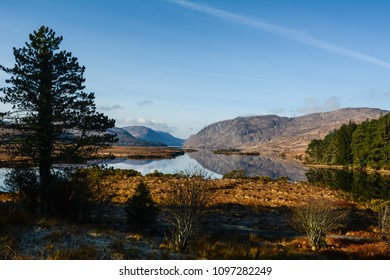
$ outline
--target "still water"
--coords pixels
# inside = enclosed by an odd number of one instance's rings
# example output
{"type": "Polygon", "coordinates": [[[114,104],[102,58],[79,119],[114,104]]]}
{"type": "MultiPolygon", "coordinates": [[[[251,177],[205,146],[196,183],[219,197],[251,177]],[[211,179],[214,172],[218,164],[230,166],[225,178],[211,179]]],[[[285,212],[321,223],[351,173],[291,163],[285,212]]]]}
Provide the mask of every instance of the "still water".
{"type": "MultiPolygon", "coordinates": [[[[103,164],[116,169],[130,169],[135,170],[139,172],[144,175],[157,171],[166,174],[172,174],[192,168],[204,168],[200,163],[186,154],[185,155],[179,156],[173,159],[149,160],[135,160],[119,158],[114,160],[103,162],[103,164]]],[[[221,178],[222,174],[217,173],[210,170],[207,170],[209,174],[212,178],[221,178]]]]}
{"type": "MultiPolygon", "coordinates": [[[[275,179],[282,177],[286,177],[292,181],[302,181],[306,180],[305,172],[307,171],[307,168],[298,163],[279,159],[272,159],[260,156],[224,155],[219,154],[217,155],[209,151],[199,151],[179,156],[173,159],[153,160],[135,160],[119,158],[109,161],[101,162],[101,164],[117,169],[130,169],[138,171],[144,175],[157,171],[167,174],[173,174],[185,170],[196,168],[200,168],[205,169],[211,178],[220,178],[225,174],[233,170],[244,170],[246,176],[266,176],[275,179]]],[[[4,190],[3,185],[3,181],[6,170],[0,168],[0,191],[4,190]]]]}
{"type": "Polygon", "coordinates": [[[306,174],[308,181],[314,183],[323,185],[335,189],[341,190],[351,194],[356,199],[366,201],[373,199],[381,199],[390,200],[390,175],[382,175],[378,173],[355,172],[351,171],[335,169],[310,169],[306,174]]]}
{"type": "Polygon", "coordinates": [[[139,160],[117,159],[110,161],[104,163],[116,169],[132,169],[140,172],[144,175],[155,171],[156,170],[163,173],[170,174],[185,170],[191,167],[197,167],[205,169],[213,178],[220,178],[225,174],[233,170],[244,170],[247,176],[266,176],[275,179],[281,177],[287,177],[292,181],[301,181],[306,180],[305,174],[307,168],[298,163],[279,159],[272,159],[260,156],[225,155],[217,155],[208,151],[199,151],[179,156],[173,159],[157,160],[139,160]]]}
{"type": "MultiPolygon", "coordinates": [[[[204,168],[212,178],[220,178],[225,174],[233,170],[244,170],[246,176],[265,176],[275,179],[282,177],[286,177],[291,181],[307,181],[342,190],[351,193],[356,199],[368,200],[378,198],[390,200],[390,176],[382,176],[376,173],[370,174],[359,172],[351,172],[344,170],[322,169],[310,169],[295,161],[291,161],[278,158],[269,158],[261,156],[226,155],[217,154],[207,151],[199,151],[179,156],[173,159],[153,160],[133,160],[120,158],[102,163],[103,164],[116,169],[132,169],[138,171],[144,175],[157,171],[167,174],[173,174],[185,170],[196,168],[204,168]]],[[[6,169],[0,169],[0,191],[4,191],[3,182],[6,169]]]]}

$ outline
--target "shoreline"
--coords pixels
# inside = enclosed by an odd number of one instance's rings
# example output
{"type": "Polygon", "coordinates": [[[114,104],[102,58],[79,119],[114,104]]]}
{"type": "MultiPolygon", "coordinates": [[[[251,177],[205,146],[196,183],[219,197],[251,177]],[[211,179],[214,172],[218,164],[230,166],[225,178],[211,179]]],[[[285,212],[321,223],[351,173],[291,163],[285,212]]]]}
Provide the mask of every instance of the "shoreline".
{"type": "Polygon", "coordinates": [[[344,170],[351,171],[357,171],[367,173],[378,173],[384,175],[390,175],[390,170],[380,169],[380,170],[369,168],[360,168],[351,166],[335,165],[318,164],[308,163],[304,163],[303,161],[302,165],[312,168],[332,169],[344,170]]]}
{"type": "MultiPolygon", "coordinates": [[[[102,149],[92,156],[92,158],[102,159],[103,158],[116,158],[141,159],[171,159],[181,155],[185,155],[185,151],[179,147],[158,147],[154,146],[150,147],[138,146],[112,146],[107,148],[102,149]]],[[[19,158],[14,158],[10,155],[5,152],[0,152],[0,167],[6,168],[11,167],[18,163],[22,162],[23,160],[19,158]]]]}
{"type": "Polygon", "coordinates": [[[102,150],[97,153],[97,157],[104,157],[111,156],[120,158],[137,159],[171,159],[181,155],[185,155],[185,151],[179,147],[157,147],[129,146],[112,146],[102,150]]]}

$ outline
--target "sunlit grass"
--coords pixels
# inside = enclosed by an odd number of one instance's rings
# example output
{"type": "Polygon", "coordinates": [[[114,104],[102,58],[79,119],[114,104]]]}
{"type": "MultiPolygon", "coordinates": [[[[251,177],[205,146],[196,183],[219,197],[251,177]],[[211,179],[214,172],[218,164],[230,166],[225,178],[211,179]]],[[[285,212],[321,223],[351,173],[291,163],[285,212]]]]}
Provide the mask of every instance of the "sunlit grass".
{"type": "Polygon", "coordinates": [[[81,224],[54,218],[47,218],[29,214],[13,206],[7,195],[1,195],[0,220],[0,259],[184,259],[372,259],[390,259],[389,243],[383,239],[377,226],[375,213],[369,209],[369,204],[359,204],[344,196],[341,192],[303,183],[289,183],[285,181],[264,180],[265,178],[209,180],[216,194],[210,204],[200,232],[193,241],[185,254],[175,252],[167,240],[161,219],[156,222],[157,228],[152,232],[136,231],[126,225],[124,206],[129,197],[133,195],[137,185],[142,181],[148,184],[153,199],[160,208],[164,207],[164,201],[171,186],[185,181],[178,176],[144,176],[111,171],[104,176],[103,182],[105,195],[109,198],[110,207],[102,208],[102,220],[81,224]],[[282,236],[285,231],[291,230],[289,223],[289,213],[308,197],[313,197],[331,200],[342,208],[354,209],[350,218],[354,219],[350,226],[361,224],[361,229],[346,228],[341,232],[333,232],[327,238],[326,247],[314,250],[305,236],[272,237],[268,235],[274,232],[282,236]]]}

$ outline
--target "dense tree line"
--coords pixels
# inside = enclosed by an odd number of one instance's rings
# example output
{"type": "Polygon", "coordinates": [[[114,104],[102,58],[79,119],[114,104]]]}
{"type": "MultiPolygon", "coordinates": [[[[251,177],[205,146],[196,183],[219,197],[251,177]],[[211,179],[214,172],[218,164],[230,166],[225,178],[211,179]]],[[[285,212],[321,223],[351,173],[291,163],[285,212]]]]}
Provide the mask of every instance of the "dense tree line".
{"type": "Polygon", "coordinates": [[[314,163],[336,165],[349,165],[356,166],[361,168],[390,169],[389,155],[390,153],[390,113],[376,120],[366,121],[358,125],[352,122],[343,125],[338,129],[332,131],[321,140],[317,139],[312,140],[306,151],[309,161],[314,163]]]}

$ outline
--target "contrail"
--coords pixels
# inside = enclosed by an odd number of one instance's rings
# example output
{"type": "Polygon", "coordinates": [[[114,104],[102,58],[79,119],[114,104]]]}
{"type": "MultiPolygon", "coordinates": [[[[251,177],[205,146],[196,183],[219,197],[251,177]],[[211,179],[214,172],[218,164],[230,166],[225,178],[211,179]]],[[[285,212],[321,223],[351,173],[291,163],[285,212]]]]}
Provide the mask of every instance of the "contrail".
{"type": "Polygon", "coordinates": [[[332,53],[366,62],[390,69],[390,63],[384,61],[369,55],[340,46],[331,43],[314,37],[309,34],[298,30],[269,23],[260,19],[256,19],[215,8],[207,5],[195,3],[183,0],[164,0],[164,1],[173,3],[181,6],[185,8],[193,10],[219,18],[231,22],[252,27],[265,32],[285,38],[332,53]]]}

